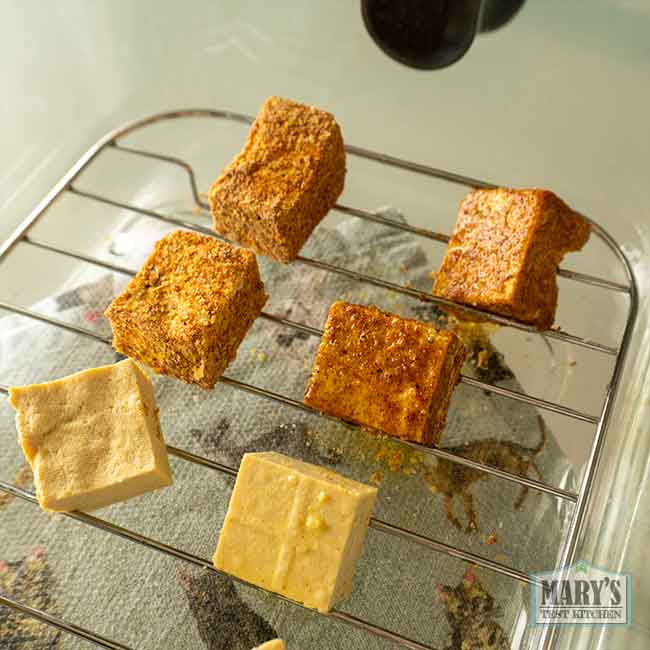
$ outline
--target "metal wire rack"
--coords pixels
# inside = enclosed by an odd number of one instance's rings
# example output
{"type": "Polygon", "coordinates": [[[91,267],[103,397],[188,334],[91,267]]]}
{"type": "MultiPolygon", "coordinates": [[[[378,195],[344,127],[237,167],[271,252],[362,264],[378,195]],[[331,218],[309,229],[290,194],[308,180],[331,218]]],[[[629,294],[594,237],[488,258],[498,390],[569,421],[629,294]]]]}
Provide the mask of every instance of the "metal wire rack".
{"type": "MultiPolygon", "coordinates": [[[[572,563],[586,514],[589,498],[636,317],[638,301],[634,277],[627,259],[613,238],[598,224],[591,222],[593,233],[603,241],[620,262],[628,282],[624,284],[562,268],[557,273],[565,279],[628,295],[627,319],[619,345],[614,347],[559,330],[548,330],[545,337],[614,357],[613,372],[608,382],[600,413],[591,414],[530,395],[463,376],[461,380],[466,385],[594,425],[595,432],[578,491],[572,492],[526,476],[511,473],[444,450],[405,442],[423,453],[456,463],[575,504],[570,522],[560,548],[560,567],[572,563]]],[[[0,248],[0,263],[21,243],[131,276],[136,271],[33,237],[29,231],[61,195],[68,193],[222,239],[208,228],[191,221],[79,189],[73,183],[104,150],[115,149],[126,155],[144,157],[180,167],[187,173],[192,197],[198,209],[205,212],[208,208],[198,192],[194,168],[181,158],[124,145],[120,142],[133,132],[159,122],[192,117],[210,118],[250,124],[253,118],[247,115],[217,110],[190,109],[161,113],[130,123],[107,134],[91,147],[45,197],[0,248]]],[[[422,301],[462,310],[481,319],[520,330],[537,333],[534,327],[477,309],[461,306],[433,295],[311,258],[299,256],[295,263],[338,274],[422,301]]],[[[394,536],[528,584],[534,582],[529,575],[515,568],[374,518],[369,525],[382,533],[394,536]]],[[[72,512],[65,516],[191,564],[217,572],[210,561],[86,513],[72,512]]],[[[347,154],[418,174],[473,188],[495,186],[482,181],[353,146],[346,145],[347,154]]],[[[8,595],[0,593],[0,604],[92,642],[101,647],[117,650],[130,650],[127,646],[17,601],[8,595]]],[[[335,610],[323,615],[415,650],[432,650],[431,647],[341,611],[335,610]]],[[[334,210],[350,216],[378,223],[446,244],[450,238],[445,234],[393,221],[374,213],[337,203],[334,210]]],[[[220,381],[236,389],[338,422],[339,418],[319,413],[298,400],[223,375],[220,381]]],[[[0,308],[110,345],[112,341],[90,329],[64,322],[9,302],[0,301],[0,308]]],[[[237,476],[237,469],[169,445],[169,453],[183,460],[201,465],[232,477],[237,476]]],[[[263,311],[262,318],[311,336],[321,336],[321,330],[263,311]]],[[[33,493],[5,481],[0,481],[0,490],[33,504],[38,503],[33,493]]],[[[553,636],[552,630],[541,637],[540,647],[550,647],[553,636]]],[[[0,383],[0,392],[7,393],[8,387],[0,383]]]]}

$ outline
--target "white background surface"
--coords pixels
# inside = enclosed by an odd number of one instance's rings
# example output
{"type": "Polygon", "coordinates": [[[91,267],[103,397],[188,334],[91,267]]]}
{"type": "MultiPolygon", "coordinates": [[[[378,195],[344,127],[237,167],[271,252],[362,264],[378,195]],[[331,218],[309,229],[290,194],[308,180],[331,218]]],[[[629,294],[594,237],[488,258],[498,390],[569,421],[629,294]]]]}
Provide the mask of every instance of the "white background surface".
{"type": "MultiPolygon", "coordinates": [[[[166,109],[195,106],[230,109],[253,114],[266,95],[279,94],[318,105],[335,112],[349,142],[502,184],[548,186],[610,230],[634,259],[644,295],[647,291],[650,241],[650,6],[641,0],[596,0],[580,2],[530,0],[512,23],[494,34],[479,36],[465,58],[446,70],[430,72],[411,71],[387,59],[366,36],[357,2],[174,2],[74,0],[55,3],[2,0],[0,4],[0,50],[2,89],[0,104],[0,238],[4,238],[95,139],[124,121],[166,109]]],[[[628,491],[612,496],[629,504],[627,525],[635,531],[624,563],[641,568],[642,541],[650,532],[647,486],[636,510],[628,491]]],[[[626,648],[650,648],[648,585],[636,575],[635,619],[642,627],[630,630],[626,648]]],[[[606,543],[615,558],[623,539],[613,528],[606,543]]],[[[418,222],[436,228],[436,215],[424,206],[418,222]]],[[[601,260],[586,255],[584,264],[596,271],[601,260]]]]}

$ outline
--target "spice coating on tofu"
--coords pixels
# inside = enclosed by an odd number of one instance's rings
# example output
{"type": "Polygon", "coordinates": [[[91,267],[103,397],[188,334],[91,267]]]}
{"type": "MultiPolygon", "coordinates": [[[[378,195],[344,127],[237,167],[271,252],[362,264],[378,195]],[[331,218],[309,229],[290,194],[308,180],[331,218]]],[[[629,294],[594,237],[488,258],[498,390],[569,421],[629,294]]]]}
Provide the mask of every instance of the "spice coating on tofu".
{"type": "Polygon", "coordinates": [[[313,230],[333,206],[343,189],[345,173],[345,151],[339,126],[331,114],[313,107],[277,97],[270,97],[265,101],[250,130],[243,150],[223,171],[210,189],[209,196],[215,231],[260,253],[285,263],[293,261],[313,230]]]}
{"type": "Polygon", "coordinates": [[[520,190],[497,188],[473,191],[461,202],[458,219],[433,288],[435,295],[529,323],[543,330],[551,327],[555,319],[558,291],[556,276],[559,263],[567,252],[580,250],[589,238],[590,224],[584,217],[570,208],[552,192],[538,189],[520,190]]]}
{"type": "Polygon", "coordinates": [[[122,294],[115,299],[106,311],[113,330],[113,344],[115,349],[144,363],[156,371],[208,389],[212,388],[230,361],[235,358],[237,349],[267,299],[254,253],[218,241],[212,237],[185,231],[174,231],[158,241],[153,252],[122,294]]]}
{"type": "Polygon", "coordinates": [[[452,392],[458,382],[466,351],[462,342],[453,332],[436,329],[433,325],[396,316],[377,309],[338,301],[330,309],[321,342],[305,394],[305,402],[316,409],[355,423],[378,429],[395,436],[427,445],[438,445],[445,423],[452,392]]]}

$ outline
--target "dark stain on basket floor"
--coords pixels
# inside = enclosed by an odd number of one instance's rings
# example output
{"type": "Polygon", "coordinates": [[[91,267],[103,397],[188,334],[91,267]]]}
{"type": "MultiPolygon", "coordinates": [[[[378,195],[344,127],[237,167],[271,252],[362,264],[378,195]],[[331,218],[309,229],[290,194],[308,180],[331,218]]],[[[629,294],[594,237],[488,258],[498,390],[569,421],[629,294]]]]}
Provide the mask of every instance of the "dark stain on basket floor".
{"type": "Polygon", "coordinates": [[[222,417],[212,429],[205,430],[197,429],[191,429],[190,434],[205,453],[218,456],[233,465],[237,465],[245,453],[253,451],[276,451],[315,464],[324,463],[330,465],[335,465],[340,462],[341,453],[339,449],[321,449],[319,445],[313,443],[309,428],[303,422],[292,422],[278,425],[254,438],[244,445],[235,445],[231,435],[231,425],[228,418],[222,417]]]}
{"type": "Polygon", "coordinates": [[[239,596],[232,579],[206,570],[184,569],[177,574],[177,578],[186,595],[190,610],[196,623],[199,634],[208,650],[249,650],[265,641],[278,636],[273,627],[260,615],[256,612],[239,596]]]}
{"type": "Polygon", "coordinates": [[[282,332],[277,335],[276,340],[277,344],[281,347],[288,348],[292,345],[294,341],[299,340],[307,340],[310,336],[308,333],[300,330],[296,330],[289,332],[282,332]]]}
{"type": "MultiPolygon", "coordinates": [[[[518,443],[489,438],[442,449],[488,466],[521,476],[528,476],[531,470],[537,479],[542,480],[542,475],[535,461],[546,445],[548,434],[544,419],[538,416],[541,437],[539,443],[533,447],[527,447],[518,443]]],[[[435,465],[428,467],[423,475],[431,490],[443,496],[444,506],[448,518],[458,529],[463,528],[455,513],[453,502],[456,495],[461,497],[467,522],[465,531],[470,532],[478,530],[476,513],[472,494],[469,490],[470,486],[477,481],[489,477],[485,472],[450,461],[439,458],[435,465]]],[[[521,508],[530,489],[523,485],[514,505],[515,509],[521,508]]]]}
{"type": "Polygon", "coordinates": [[[468,568],[457,586],[440,585],[436,590],[446,609],[446,616],[451,628],[451,644],[444,650],[510,650],[511,646],[507,635],[502,626],[495,620],[503,615],[501,609],[496,603],[493,597],[482,584],[471,568],[468,568]]]}
{"type": "Polygon", "coordinates": [[[194,428],[190,430],[190,435],[199,445],[205,453],[213,454],[223,447],[227,440],[227,436],[230,430],[230,421],[225,417],[221,417],[213,428],[208,430],[194,428]]]}
{"type": "MultiPolygon", "coordinates": [[[[56,609],[50,596],[52,579],[51,572],[45,557],[45,550],[41,547],[35,547],[29,555],[19,562],[0,561],[0,591],[9,594],[18,600],[33,607],[53,613],[56,609]]],[[[61,632],[34,619],[27,617],[8,608],[0,607],[0,647],[7,650],[56,650],[60,647],[61,632]]]]}

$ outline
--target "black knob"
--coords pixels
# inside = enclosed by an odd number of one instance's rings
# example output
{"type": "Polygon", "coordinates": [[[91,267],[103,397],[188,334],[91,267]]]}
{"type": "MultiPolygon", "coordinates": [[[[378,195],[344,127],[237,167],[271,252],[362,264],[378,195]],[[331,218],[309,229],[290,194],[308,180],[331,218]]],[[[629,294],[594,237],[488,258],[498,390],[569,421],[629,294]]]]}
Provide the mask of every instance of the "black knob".
{"type": "Polygon", "coordinates": [[[526,0],[362,0],[362,14],[367,30],[377,45],[391,58],[413,68],[432,69],[445,67],[461,58],[470,47],[477,32],[496,29],[507,22],[519,9],[526,0]]]}

